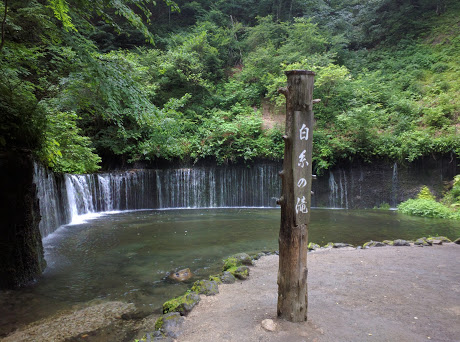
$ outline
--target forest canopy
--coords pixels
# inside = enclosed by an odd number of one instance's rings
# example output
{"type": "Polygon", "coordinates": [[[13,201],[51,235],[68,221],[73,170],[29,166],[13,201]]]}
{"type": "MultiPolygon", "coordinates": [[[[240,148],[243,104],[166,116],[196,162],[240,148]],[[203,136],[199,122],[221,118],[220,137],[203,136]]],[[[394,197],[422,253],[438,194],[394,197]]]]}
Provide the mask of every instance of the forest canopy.
{"type": "Polygon", "coordinates": [[[315,105],[314,166],[318,174],[342,160],[385,158],[394,161],[411,161],[425,156],[449,154],[456,158],[460,155],[459,113],[460,103],[459,31],[460,3],[454,0],[350,0],[334,1],[312,0],[213,0],[184,1],[118,0],[1,0],[0,5],[1,37],[0,54],[0,148],[32,150],[46,164],[56,171],[80,173],[93,172],[108,164],[127,166],[136,162],[176,160],[192,163],[202,160],[212,160],[218,163],[247,162],[260,158],[277,160],[282,158],[283,148],[282,140],[284,100],[276,91],[287,82],[283,71],[291,69],[308,69],[316,72],[314,96],[323,100],[315,105]]]}

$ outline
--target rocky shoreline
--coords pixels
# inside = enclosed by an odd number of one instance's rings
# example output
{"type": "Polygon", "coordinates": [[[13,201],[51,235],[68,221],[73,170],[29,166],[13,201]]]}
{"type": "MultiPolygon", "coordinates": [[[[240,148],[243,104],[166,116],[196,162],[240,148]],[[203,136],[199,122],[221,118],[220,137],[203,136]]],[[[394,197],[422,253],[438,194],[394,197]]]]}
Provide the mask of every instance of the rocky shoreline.
{"type": "MultiPolygon", "coordinates": [[[[182,333],[181,329],[184,319],[201,300],[200,295],[209,296],[213,296],[219,293],[218,285],[223,284],[231,284],[235,283],[237,279],[242,280],[248,279],[250,271],[249,266],[254,266],[254,262],[262,257],[275,254],[278,255],[278,251],[272,252],[261,252],[250,256],[245,253],[239,253],[231,256],[223,261],[223,272],[218,275],[210,276],[208,280],[202,280],[195,282],[194,286],[182,296],[167,301],[163,306],[163,316],[156,321],[154,332],[147,333],[135,342],[154,341],[175,341],[182,333]]],[[[400,247],[424,247],[436,245],[451,244],[460,244],[460,238],[453,241],[443,236],[438,236],[434,237],[423,237],[413,241],[409,241],[401,239],[378,241],[369,241],[360,246],[355,246],[345,243],[329,243],[323,246],[313,243],[309,243],[308,248],[309,252],[316,252],[325,251],[333,249],[345,249],[349,250],[358,249],[366,249],[389,246],[400,247]]],[[[275,330],[273,320],[264,320],[261,324],[268,331],[275,330]]]]}
{"type": "MultiPolygon", "coordinates": [[[[154,314],[146,317],[138,313],[134,305],[120,302],[92,303],[86,307],[63,313],[31,324],[5,337],[2,341],[97,341],[180,341],[191,329],[190,322],[207,310],[205,306],[221,297],[220,288],[230,291],[241,291],[241,286],[231,285],[236,283],[242,285],[250,284],[256,292],[253,297],[264,296],[276,296],[277,251],[265,251],[250,255],[241,252],[223,260],[222,273],[195,282],[189,291],[164,303],[162,315],[154,314]],[[267,274],[274,277],[271,281],[273,287],[269,293],[263,295],[262,292],[268,280],[264,279],[266,274],[260,275],[262,266],[272,268],[267,274]]],[[[371,270],[377,274],[377,269],[395,262],[390,260],[395,253],[411,256],[414,252],[423,249],[437,251],[443,249],[443,246],[454,246],[460,244],[460,239],[452,241],[445,237],[439,236],[418,239],[414,241],[399,240],[387,241],[369,241],[359,247],[344,243],[329,243],[323,246],[312,243],[309,244],[309,274],[314,273],[316,260],[323,262],[331,256],[346,256],[351,255],[340,251],[360,252],[361,263],[349,267],[341,258],[337,259],[335,267],[347,269],[349,273],[355,273],[357,266],[361,266],[368,256],[372,256],[371,251],[382,251],[387,259],[375,259],[376,267],[371,270]]],[[[277,321],[275,301],[274,313],[257,322],[258,334],[273,332],[278,335],[288,323],[277,321]]],[[[225,320],[236,319],[239,314],[228,312],[225,320]]],[[[460,300],[452,309],[460,318],[460,300]]],[[[455,248],[454,259],[458,262],[460,248],[455,248]]],[[[313,336],[322,335],[308,324],[306,328],[315,330],[313,336]]],[[[460,292],[460,287],[453,287],[455,291],[460,292]]],[[[308,341],[302,338],[294,341],[308,341]]],[[[441,265],[431,271],[436,272],[441,265]]],[[[309,284],[309,293],[313,290],[309,284]]],[[[416,253],[422,255],[431,253],[416,253]]],[[[209,340],[207,336],[202,340],[209,340]]]]}

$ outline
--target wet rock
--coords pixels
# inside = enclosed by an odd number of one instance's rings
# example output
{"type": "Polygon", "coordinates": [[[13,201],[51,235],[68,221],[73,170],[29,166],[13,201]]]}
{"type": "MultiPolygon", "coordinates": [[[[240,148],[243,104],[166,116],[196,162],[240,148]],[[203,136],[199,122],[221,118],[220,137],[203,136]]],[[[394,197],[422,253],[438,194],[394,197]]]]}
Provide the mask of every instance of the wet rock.
{"type": "Polygon", "coordinates": [[[200,296],[197,293],[193,292],[191,293],[185,294],[179,297],[177,297],[168,301],[163,304],[163,312],[164,314],[172,312],[178,312],[182,315],[186,316],[200,300],[200,296]]]}
{"type": "Polygon", "coordinates": [[[236,259],[240,265],[244,265],[253,266],[253,262],[251,258],[248,254],[244,253],[239,253],[237,254],[231,256],[231,257],[236,259]]]}
{"type": "Polygon", "coordinates": [[[410,243],[408,241],[400,239],[396,239],[398,240],[394,240],[394,244],[392,245],[397,246],[410,246],[410,243]]]}
{"type": "Polygon", "coordinates": [[[221,279],[222,283],[227,284],[231,284],[235,283],[236,279],[230,272],[226,271],[224,271],[221,277],[221,279]]]}
{"type": "Polygon", "coordinates": [[[417,246],[431,246],[431,243],[428,243],[424,238],[420,238],[418,239],[413,243],[417,246]]]}
{"type": "MultiPolygon", "coordinates": [[[[160,332],[156,332],[156,338],[164,336],[160,335],[165,335],[171,337],[175,339],[179,337],[181,333],[181,326],[185,319],[177,312],[172,312],[166,314],[159,318],[155,324],[155,328],[160,332]]],[[[159,339],[162,340],[164,339],[159,339]]]]}
{"type": "Polygon", "coordinates": [[[219,293],[217,281],[204,280],[200,280],[200,281],[195,282],[192,288],[192,291],[197,292],[195,293],[203,294],[207,296],[215,295],[219,293]]]}
{"type": "Polygon", "coordinates": [[[447,243],[453,242],[451,240],[444,236],[437,236],[435,237],[431,237],[427,238],[427,241],[439,241],[447,243]]]}
{"type": "Polygon", "coordinates": [[[353,245],[345,243],[334,243],[333,246],[334,248],[338,248],[353,247],[353,245]]]}
{"type": "Polygon", "coordinates": [[[377,241],[375,241],[371,240],[371,241],[364,243],[363,248],[379,247],[383,247],[387,245],[381,242],[377,241]]]}
{"type": "Polygon", "coordinates": [[[315,250],[320,248],[320,245],[310,242],[308,245],[308,250],[315,250]]]}
{"type": "Polygon", "coordinates": [[[460,244],[460,238],[458,238],[453,242],[456,244],[460,244]]]}
{"type": "Polygon", "coordinates": [[[241,266],[239,267],[234,269],[230,269],[229,272],[231,273],[237,278],[241,280],[245,280],[246,279],[249,277],[249,267],[245,266],[241,266]]]}
{"type": "Polygon", "coordinates": [[[276,324],[273,320],[269,319],[266,319],[261,322],[261,325],[265,330],[270,331],[272,332],[276,330],[277,325],[276,324]]]}
{"type": "Polygon", "coordinates": [[[175,272],[171,272],[171,273],[169,276],[169,278],[173,280],[178,282],[182,282],[187,280],[194,276],[192,272],[191,272],[189,268],[181,270],[175,272]]]}

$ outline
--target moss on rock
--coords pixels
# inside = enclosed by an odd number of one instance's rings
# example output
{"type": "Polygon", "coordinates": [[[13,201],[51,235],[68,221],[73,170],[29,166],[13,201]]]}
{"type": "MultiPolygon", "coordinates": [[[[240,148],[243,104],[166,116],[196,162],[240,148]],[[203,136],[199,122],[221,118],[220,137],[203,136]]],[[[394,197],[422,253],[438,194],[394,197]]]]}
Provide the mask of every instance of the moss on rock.
{"type": "Polygon", "coordinates": [[[200,280],[195,282],[191,290],[199,294],[203,294],[207,296],[214,295],[218,293],[219,293],[217,281],[204,280],[200,280]]]}
{"type": "Polygon", "coordinates": [[[187,293],[181,296],[172,299],[167,301],[163,305],[163,312],[164,314],[172,312],[178,312],[182,315],[187,315],[200,300],[200,297],[194,292],[190,293],[187,293]]]}
{"type": "Polygon", "coordinates": [[[237,259],[233,257],[229,257],[229,258],[223,260],[223,271],[226,271],[232,268],[237,267],[242,264],[240,263],[239,263],[237,259]]]}

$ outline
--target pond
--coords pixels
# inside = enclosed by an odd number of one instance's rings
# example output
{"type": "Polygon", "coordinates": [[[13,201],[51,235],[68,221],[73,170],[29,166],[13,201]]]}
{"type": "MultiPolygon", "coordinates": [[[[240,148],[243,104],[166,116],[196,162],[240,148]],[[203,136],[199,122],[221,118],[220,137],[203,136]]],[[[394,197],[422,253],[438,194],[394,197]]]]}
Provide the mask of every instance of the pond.
{"type": "MultiPolygon", "coordinates": [[[[186,291],[194,281],[220,271],[222,259],[237,252],[273,251],[277,249],[280,209],[263,209],[231,208],[220,209],[154,210],[128,211],[99,217],[85,223],[63,226],[44,240],[45,254],[48,266],[39,282],[26,288],[15,291],[0,292],[0,337],[21,325],[52,314],[59,310],[68,309],[75,305],[94,300],[117,300],[134,302],[142,312],[159,312],[163,302],[186,291]],[[174,283],[167,279],[168,272],[188,267],[196,276],[188,283],[174,283]]],[[[372,240],[414,239],[430,235],[444,235],[452,239],[460,237],[460,222],[438,219],[426,219],[406,216],[393,211],[312,209],[309,241],[323,245],[329,242],[346,242],[356,245],[372,240]]]]}

